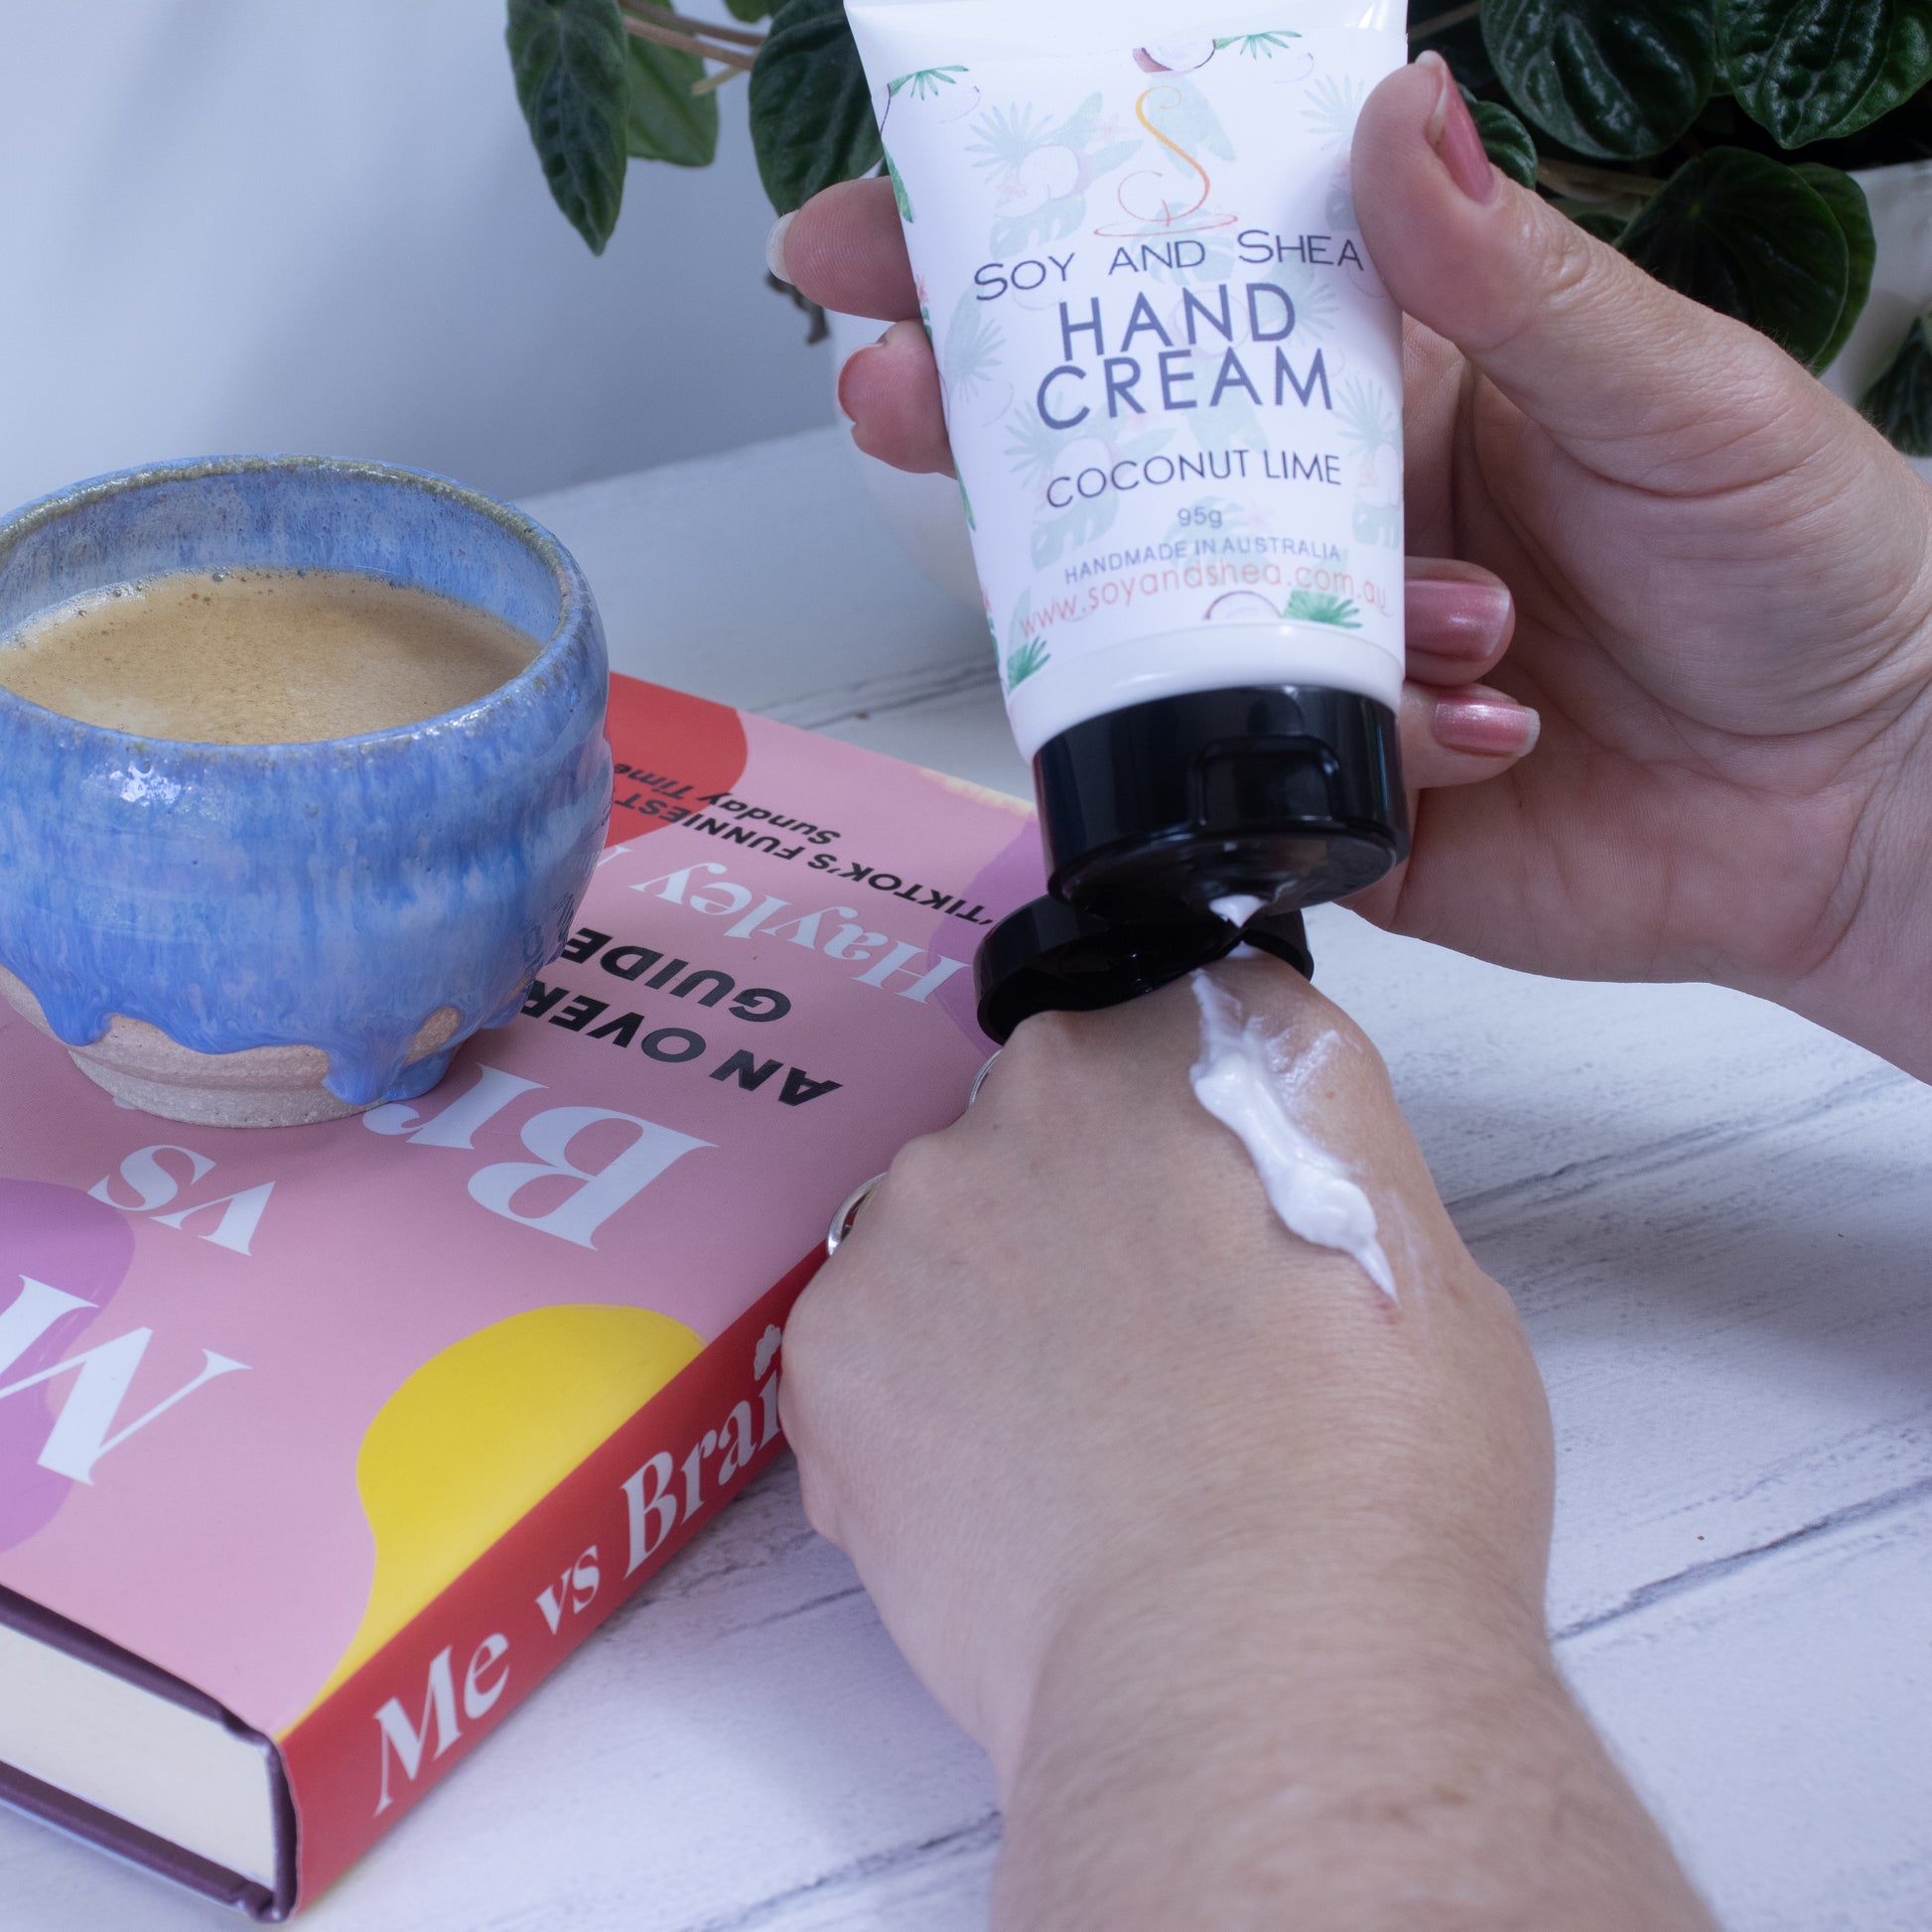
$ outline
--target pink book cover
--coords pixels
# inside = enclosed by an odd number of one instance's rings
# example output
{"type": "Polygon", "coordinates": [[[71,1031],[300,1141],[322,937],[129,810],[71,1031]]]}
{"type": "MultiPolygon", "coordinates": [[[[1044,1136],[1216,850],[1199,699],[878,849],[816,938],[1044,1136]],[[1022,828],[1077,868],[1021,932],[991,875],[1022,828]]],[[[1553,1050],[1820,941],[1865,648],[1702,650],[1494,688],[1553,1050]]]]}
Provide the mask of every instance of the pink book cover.
{"type": "MultiPolygon", "coordinates": [[[[244,1874],[222,1894],[268,1918],[315,1894],[481,1738],[776,1449],[777,1340],[836,1205],[911,1138],[955,1120],[991,1047],[973,1021],[972,956],[989,924],[1042,888],[1032,814],[1013,800],[857,749],[620,677],[610,719],[618,774],[611,841],[564,954],[538,977],[519,1020],[472,1039],[442,1086],[418,1102],[298,1130],[218,1130],[176,1125],[117,1107],[52,1041],[0,1007],[0,1584],[18,1627],[37,1615],[199,1697],[274,1748],[293,1824],[274,1871],[244,1874]]],[[[104,1824],[93,1835],[169,1862],[104,1824]]]]}

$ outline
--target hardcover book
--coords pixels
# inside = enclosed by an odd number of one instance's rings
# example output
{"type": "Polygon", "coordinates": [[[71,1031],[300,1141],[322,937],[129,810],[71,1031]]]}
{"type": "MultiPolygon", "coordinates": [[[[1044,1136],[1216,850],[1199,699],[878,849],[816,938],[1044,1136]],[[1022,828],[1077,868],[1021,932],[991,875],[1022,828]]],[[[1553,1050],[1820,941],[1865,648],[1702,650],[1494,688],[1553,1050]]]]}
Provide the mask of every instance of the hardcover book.
{"type": "Polygon", "coordinates": [[[971,958],[987,925],[1042,889],[1036,834],[1024,806],[967,784],[709,703],[617,678],[610,727],[618,773],[610,844],[570,939],[507,1028],[479,1035],[423,1100],[305,1129],[223,1130],[179,1126],[117,1107],[50,1040],[0,1007],[0,1797],[263,1919],[278,1919],[328,1886],[777,1452],[781,1322],[817,1261],[833,1209],[910,1138],[955,1120],[991,1047],[974,1023],[971,958]]]}

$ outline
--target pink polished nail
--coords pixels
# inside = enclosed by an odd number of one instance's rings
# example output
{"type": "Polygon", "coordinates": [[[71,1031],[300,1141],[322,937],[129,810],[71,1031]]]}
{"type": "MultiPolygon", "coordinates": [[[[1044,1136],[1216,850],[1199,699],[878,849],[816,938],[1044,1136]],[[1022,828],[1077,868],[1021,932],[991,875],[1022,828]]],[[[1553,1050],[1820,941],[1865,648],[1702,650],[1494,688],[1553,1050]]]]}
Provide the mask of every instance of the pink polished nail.
{"type": "Polygon", "coordinates": [[[1484,757],[1521,759],[1533,749],[1540,734],[1540,714],[1497,692],[1483,690],[1445,694],[1437,699],[1431,734],[1443,749],[1484,757]]]}
{"type": "Polygon", "coordinates": [[[1427,135],[1452,181],[1473,203],[1486,206],[1495,200],[1501,178],[1488,158],[1469,109],[1449,67],[1442,57],[1432,52],[1422,56],[1418,64],[1429,66],[1435,70],[1440,94],[1427,124],[1427,135]]]}
{"type": "Polygon", "coordinates": [[[875,342],[861,348],[848,357],[839,372],[835,388],[835,397],[840,411],[855,423],[858,419],[858,412],[848,399],[847,391],[853,372],[864,359],[889,345],[898,325],[894,325],[882,333],[875,342]]]}
{"type": "Polygon", "coordinates": [[[1502,642],[1513,611],[1509,589],[1499,584],[1459,579],[1411,578],[1406,589],[1408,636],[1412,648],[1435,656],[1479,662],[1496,653],[1502,642]]]}
{"type": "Polygon", "coordinates": [[[835,394],[838,407],[847,418],[855,423],[858,419],[858,412],[848,398],[848,387],[856,367],[864,358],[875,353],[884,342],[883,337],[880,342],[859,349],[848,358],[839,371],[835,389],[835,394]]]}

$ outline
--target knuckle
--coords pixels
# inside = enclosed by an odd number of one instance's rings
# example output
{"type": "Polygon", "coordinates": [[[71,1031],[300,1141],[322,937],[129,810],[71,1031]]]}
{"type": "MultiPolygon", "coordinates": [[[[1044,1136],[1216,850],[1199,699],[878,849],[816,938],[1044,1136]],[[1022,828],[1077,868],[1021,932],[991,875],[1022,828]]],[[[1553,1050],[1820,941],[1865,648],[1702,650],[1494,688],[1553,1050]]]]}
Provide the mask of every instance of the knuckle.
{"type": "Polygon", "coordinates": [[[1588,301],[1625,267],[1624,260],[1567,217],[1541,220],[1538,225],[1538,282],[1547,301],[1558,306],[1588,301]]]}
{"type": "Polygon", "coordinates": [[[1387,1064],[1379,1048],[1354,1021],[1343,1014],[1339,1021],[1337,1032],[1345,1064],[1357,1079],[1379,1093],[1392,1093],[1392,1080],[1387,1064]]]}
{"type": "Polygon", "coordinates": [[[785,1323],[778,1399],[780,1427],[799,1463],[807,1513],[816,1531],[836,1541],[838,1470],[845,1457],[854,1417],[862,1406],[854,1401],[853,1376],[865,1341],[850,1300],[842,1285],[843,1270],[832,1263],[804,1290],[785,1323]]]}
{"type": "Polygon", "coordinates": [[[842,1273],[835,1264],[827,1264],[800,1297],[783,1326],[781,1404],[808,1404],[844,1351],[843,1334],[846,1322],[840,1286],[842,1273]]]}
{"type": "Polygon", "coordinates": [[[1077,1084],[1091,1056],[1083,1047],[1084,1029],[1080,1016],[1045,1011],[1024,1021],[1005,1049],[994,1078],[999,1085],[1002,1109],[1015,1107],[1031,1113],[1044,1105],[1055,1104],[1077,1084]]]}
{"type": "Polygon", "coordinates": [[[1517,212],[1517,235],[1508,253],[1516,267],[1510,278],[1511,289],[1490,340],[1474,345],[1485,356],[1504,351],[1549,330],[1553,324],[1626,295],[1644,279],[1639,269],[1565,216],[1531,197],[1511,198],[1517,212]]]}
{"type": "Polygon", "coordinates": [[[1342,1088],[1356,1096],[1368,1116],[1402,1118],[1387,1063],[1374,1043],[1352,1022],[1336,1028],[1336,1044],[1331,1064],[1342,1088]]]}
{"type": "MultiPolygon", "coordinates": [[[[946,1194],[956,1162],[945,1131],[918,1137],[902,1146],[891,1162],[880,1196],[889,1195],[895,1207],[911,1206],[915,1210],[946,1194]]],[[[869,1203],[866,1212],[870,1212],[874,1203],[869,1203]]]]}
{"type": "Polygon", "coordinates": [[[786,1440],[801,1459],[806,1453],[810,1436],[810,1407],[804,1395],[810,1377],[800,1374],[790,1355],[790,1337],[788,1329],[785,1360],[778,1391],[779,1421],[786,1440]]]}
{"type": "Polygon", "coordinates": [[[1379,1048],[1349,1013],[1318,993],[1313,995],[1321,1028],[1334,1040],[1330,1050],[1338,1067],[1352,1078],[1388,1085],[1389,1074],[1379,1048]]]}
{"type": "Polygon", "coordinates": [[[1518,257],[1526,267],[1518,286],[1518,302],[1500,347],[1549,326],[1552,320],[1592,306],[1606,293],[1619,272],[1630,265],[1568,218],[1534,202],[1521,212],[1525,228],[1518,257]]]}
{"type": "Polygon", "coordinates": [[[836,1485],[828,1478],[824,1459],[809,1440],[801,1444],[793,1434],[789,1416],[785,1420],[786,1437],[791,1443],[798,1465],[801,1503],[808,1523],[818,1535],[842,1547],[836,1485]]]}

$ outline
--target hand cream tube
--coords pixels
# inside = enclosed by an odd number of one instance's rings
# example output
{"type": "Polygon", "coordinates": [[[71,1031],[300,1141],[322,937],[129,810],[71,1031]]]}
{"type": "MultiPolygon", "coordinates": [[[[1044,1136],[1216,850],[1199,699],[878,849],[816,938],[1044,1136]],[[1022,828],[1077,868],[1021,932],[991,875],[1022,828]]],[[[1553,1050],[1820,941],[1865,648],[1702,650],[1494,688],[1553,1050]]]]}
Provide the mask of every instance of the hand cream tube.
{"type": "Polygon", "coordinates": [[[930,337],[1014,732],[1033,764],[1055,893],[1105,916],[1172,916],[1245,898],[1304,905],[1362,889],[1398,861],[1407,844],[1396,731],[1405,656],[1400,318],[1367,258],[1352,211],[1349,147],[1366,92],[1406,59],[1404,10],[1392,0],[846,0],[870,80],[930,337]]]}

